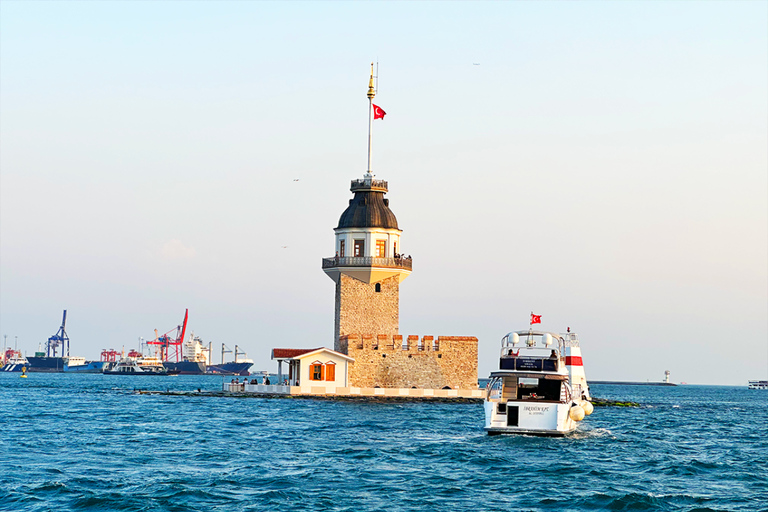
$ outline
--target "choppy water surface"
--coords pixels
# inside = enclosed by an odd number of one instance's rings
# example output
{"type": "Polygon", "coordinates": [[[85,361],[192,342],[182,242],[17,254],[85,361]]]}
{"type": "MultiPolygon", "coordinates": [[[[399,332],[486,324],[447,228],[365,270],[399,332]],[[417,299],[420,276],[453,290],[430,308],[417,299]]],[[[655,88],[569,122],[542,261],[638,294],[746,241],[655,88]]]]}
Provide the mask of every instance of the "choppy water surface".
{"type": "Polygon", "coordinates": [[[220,376],[130,377],[97,375],[33,374],[27,379],[0,373],[0,510],[31,511],[68,510],[255,511],[268,510],[605,510],[768,511],[768,393],[732,387],[681,386],[673,388],[637,386],[592,386],[595,396],[642,402],[642,408],[597,408],[576,434],[565,439],[484,435],[482,404],[398,403],[140,395],[133,389],[220,390],[220,376]]]}

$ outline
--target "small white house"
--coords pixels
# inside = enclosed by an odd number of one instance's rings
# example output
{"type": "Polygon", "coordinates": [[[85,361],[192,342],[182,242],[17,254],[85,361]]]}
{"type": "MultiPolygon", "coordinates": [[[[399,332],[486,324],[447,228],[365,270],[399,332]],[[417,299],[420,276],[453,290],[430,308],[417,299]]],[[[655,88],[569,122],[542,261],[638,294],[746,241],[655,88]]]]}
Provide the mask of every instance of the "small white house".
{"type": "Polygon", "coordinates": [[[348,388],[348,365],[355,359],[343,354],[323,347],[312,349],[282,349],[276,348],[272,350],[272,359],[278,361],[278,380],[281,385],[286,379],[289,386],[298,386],[314,394],[319,393],[333,393],[338,388],[348,388]],[[287,363],[287,368],[283,368],[283,362],[287,363]]]}

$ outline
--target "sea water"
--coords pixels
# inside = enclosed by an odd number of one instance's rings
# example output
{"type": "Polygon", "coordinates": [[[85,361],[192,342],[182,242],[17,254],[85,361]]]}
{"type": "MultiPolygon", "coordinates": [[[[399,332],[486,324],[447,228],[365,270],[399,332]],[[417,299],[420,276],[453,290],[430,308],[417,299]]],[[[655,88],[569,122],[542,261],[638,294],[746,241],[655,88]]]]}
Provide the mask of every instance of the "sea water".
{"type": "Polygon", "coordinates": [[[696,386],[673,387],[592,385],[592,393],[598,397],[640,402],[640,408],[598,407],[570,437],[486,436],[482,403],[376,402],[137,394],[135,390],[219,391],[223,378],[212,376],[143,377],[36,373],[23,380],[16,374],[0,374],[0,510],[27,511],[113,510],[126,511],[197,511],[380,510],[435,511],[467,510],[576,511],[603,510],[768,511],[768,393],[740,387],[696,386]]]}

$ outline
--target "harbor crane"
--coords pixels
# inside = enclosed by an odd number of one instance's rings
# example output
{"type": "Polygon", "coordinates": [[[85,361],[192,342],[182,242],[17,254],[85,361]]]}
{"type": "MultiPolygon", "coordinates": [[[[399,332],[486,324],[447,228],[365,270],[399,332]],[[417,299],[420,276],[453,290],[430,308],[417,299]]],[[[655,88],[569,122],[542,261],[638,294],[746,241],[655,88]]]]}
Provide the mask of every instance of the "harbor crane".
{"type": "Polygon", "coordinates": [[[162,335],[158,335],[157,329],[155,329],[155,340],[147,341],[147,345],[154,345],[158,346],[161,361],[173,361],[178,362],[182,361],[181,348],[185,335],[188,318],[188,309],[186,309],[183,325],[179,325],[175,328],[162,335]],[[174,329],[176,331],[175,338],[170,336],[174,329]],[[173,360],[171,357],[173,354],[173,360]]]}
{"type": "Polygon", "coordinates": [[[62,350],[61,357],[69,357],[70,353],[69,342],[69,338],[65,330],[65,327],[67,315],[67,310],[64,310],[62,323],[57,333],[47,339],[46,352],[47,357],[57,357],[58,348],[60,345],[62,350]]]}

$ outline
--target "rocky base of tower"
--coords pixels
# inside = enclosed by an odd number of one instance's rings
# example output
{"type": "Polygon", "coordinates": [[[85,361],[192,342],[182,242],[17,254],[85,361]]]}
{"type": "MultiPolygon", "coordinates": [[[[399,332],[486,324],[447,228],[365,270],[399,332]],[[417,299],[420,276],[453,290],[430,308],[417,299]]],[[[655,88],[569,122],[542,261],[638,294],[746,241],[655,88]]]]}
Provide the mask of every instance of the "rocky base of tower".
{"type": "Polygon", "coordinates": [[[349,386],[364,388],[399,388],[471,390],[478,388],[478,341],[477,337],[431,336],[409,336],[381,334],[377,335],[344,335],[339,337],[338,351],[355,359],[349,368],[349,386]]]}

